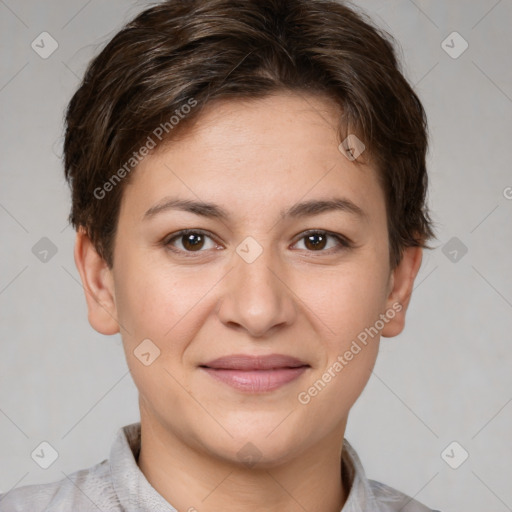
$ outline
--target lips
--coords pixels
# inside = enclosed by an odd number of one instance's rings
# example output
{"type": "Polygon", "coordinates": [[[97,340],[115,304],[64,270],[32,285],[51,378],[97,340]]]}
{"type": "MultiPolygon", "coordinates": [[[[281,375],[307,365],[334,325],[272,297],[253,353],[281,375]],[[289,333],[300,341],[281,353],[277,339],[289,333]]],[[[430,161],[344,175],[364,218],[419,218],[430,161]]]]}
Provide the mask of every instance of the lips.
{"type": "Polygon", "coordinates": [[[263,393],[275,390],[293,381],[302,375],[310,366],[305,362],[293,357],[277,354],[262,356],[234,355],[219,358],[199,367],[217,381],[224,383],[237,390],[247,393],[263,393]]]}
{"type": "Polygon", "coordinates": [[[222,357],[209,362],[201,366],[213,369],[242,370],[242,371],[257,370],[269,370],[283,368],[297,368],[310,365],[296,358],[289,356],[277,354],[273,354],[262,356],[252,356],[240,354],[222,357]]]}

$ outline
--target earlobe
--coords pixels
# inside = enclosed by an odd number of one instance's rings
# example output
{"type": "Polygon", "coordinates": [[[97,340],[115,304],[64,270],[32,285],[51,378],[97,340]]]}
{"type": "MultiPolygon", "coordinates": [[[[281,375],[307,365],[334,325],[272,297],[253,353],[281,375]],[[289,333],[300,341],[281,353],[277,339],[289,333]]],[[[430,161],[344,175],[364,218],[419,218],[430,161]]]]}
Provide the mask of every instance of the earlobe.
{"type": "Polygon", "coordinates": [[[81,278],[88,309],[88,320],[92,327],[101,334],[110,335],[119,333],[119,324],[117,320],[117,311],[115,302],[114,285],[112,273],[103,259],[97,252],[90,239],[84,229],[81,226],[77,232],[74,251],[74,259],[81,278]]]}
{"type": "Polygon", "coordinates": [[[411,297],[415,279],[421,266],[423,250],[421,247],[408,247],[404,250],[402,259],[398,266],[393,270],[390,280],[390,289],[386,305],[386,315],[389,319],[382,331],[381,335],[385,337],[394,337],[401,333],[405,326],[405,319],[406,313],[411,297]]]}

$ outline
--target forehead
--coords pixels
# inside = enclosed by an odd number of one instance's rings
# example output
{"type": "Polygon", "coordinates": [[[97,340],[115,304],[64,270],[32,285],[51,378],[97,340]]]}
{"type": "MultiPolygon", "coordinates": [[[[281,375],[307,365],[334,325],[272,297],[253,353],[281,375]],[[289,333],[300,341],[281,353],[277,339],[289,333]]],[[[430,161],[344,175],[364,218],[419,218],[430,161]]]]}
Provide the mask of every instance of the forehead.
{"type": "Polygon", "coordinates": [[[282,93],[259,99],[215,101],[208,105],[190,127],[146,158],[138,165],[124,194],[123,203],[130,204],[130,211],[137,211],[137,219],[141,220],[145,212],[166,197],[214,202],[223,206],[227,212],[234,209],[246,214],[266,212],[281,216],[284,206],[296,204],[299,200],[339,197],[347,198],[370,214],[382,214],[384,199],[373,166],[351,161],[339,150],[338,127],[341,111],[335,103],[325,97],[282,93]]]}

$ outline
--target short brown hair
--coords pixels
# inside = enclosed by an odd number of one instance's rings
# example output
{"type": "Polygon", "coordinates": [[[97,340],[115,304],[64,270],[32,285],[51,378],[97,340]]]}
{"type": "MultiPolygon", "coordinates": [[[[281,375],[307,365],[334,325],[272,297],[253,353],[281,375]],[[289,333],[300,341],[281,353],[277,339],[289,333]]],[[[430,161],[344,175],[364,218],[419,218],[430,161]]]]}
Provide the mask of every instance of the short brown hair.
{"type": "Polygon", "coordinates": [[[72,206],[69,220],[76,230],[82,226],[109,267],[113,267],[113,246],[123,190],[140,155],[136,150],[155,138],[156,127],[160,127],[160,140],[166,142],[198,116],[205,105],[216,99],[259,98],[281,90],[326,95],[342,108],[339,131],[340,142],[349,133],[356,134],[364,143],[378,174],[386,199],[391,269],[400,262],[405,246],[428,247],[426,241],[434,236],[426,204],[427,185],[426,158],[428,139],[426,115],[419,99],[400,70],[392,36],[373,25],[366,15],[337,0],[169,0],[145,10],[120,30],[88,66],[83,81],[67,107],[64,149],[65,175],[72,190],[72,206]]]}

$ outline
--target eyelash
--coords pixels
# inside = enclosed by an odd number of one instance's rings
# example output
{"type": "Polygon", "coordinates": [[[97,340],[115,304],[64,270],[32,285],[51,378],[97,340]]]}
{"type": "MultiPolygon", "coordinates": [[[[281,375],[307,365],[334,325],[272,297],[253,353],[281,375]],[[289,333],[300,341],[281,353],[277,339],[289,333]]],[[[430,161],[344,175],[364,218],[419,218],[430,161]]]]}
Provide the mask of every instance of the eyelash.
{"type": "MultiPolygon", "coordinates": [[[[316,234],[331,237],[337,240],[338,244],[338,247],[322,250],[315,251],[306,249],[307,252],[313,253],[317,252],[330,254],[333,252],[338,252],[342,250],[350,249],[354,247],[353,243],[345,237],[338,234],[323,230],[308,230],[301,234],[303,235],[294,243],[297,243],[308,236],[316,234]]],[[[188,234],[198,234],[203,235],[214,240],[212,236],[207,232],[200,229],[186,229],[175,233],[168,237],[163,241],[163,245],[172,252],[189,257],[196,257],[201,253],[208,250],[189,251],[173,248],[172,242],[188,234]]]]}

